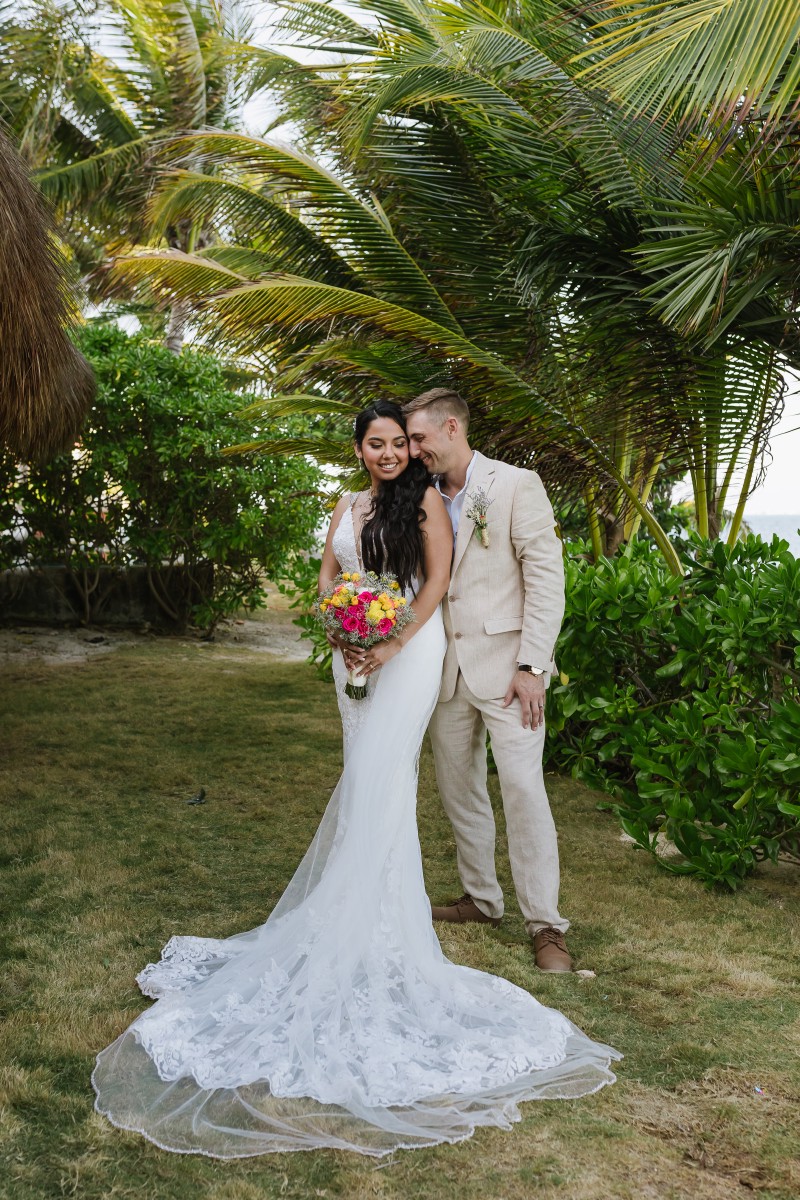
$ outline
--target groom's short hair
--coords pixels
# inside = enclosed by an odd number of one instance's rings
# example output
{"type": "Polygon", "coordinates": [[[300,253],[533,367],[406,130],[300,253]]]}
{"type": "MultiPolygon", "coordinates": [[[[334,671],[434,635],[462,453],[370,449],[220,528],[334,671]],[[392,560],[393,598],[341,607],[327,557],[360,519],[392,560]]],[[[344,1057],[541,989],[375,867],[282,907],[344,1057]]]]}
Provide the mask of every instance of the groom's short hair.
{"type": "Polygon", "coordinates": [[[443,386],[426,391],[412,399],[403,406],[403,411],[406,416],[423,411],[427,413],[438,425],[442,425],[447,418],[454,417],[459,421],[466,434],[469,426],[470,414],[468,404],[457,391],[443,386]]]}

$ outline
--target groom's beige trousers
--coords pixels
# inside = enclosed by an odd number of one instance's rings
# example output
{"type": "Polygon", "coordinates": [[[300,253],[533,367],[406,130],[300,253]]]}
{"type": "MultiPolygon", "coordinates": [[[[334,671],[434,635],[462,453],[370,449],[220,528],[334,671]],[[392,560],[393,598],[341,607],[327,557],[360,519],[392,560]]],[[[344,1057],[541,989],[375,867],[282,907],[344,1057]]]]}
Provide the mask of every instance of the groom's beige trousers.
{"type": "Polygon", "coordinates": [[[570,924],[558,913],[559,865],[556,831],[544,785],[542,758],[545,732],[543,723],[534,731],[522,727],[519,701],[504,709],[502,699],[480,699],[471,692],[460,671],[452,698],[437,705],[429,728],[434,753],[437,781],[444,807],[454,829],[459,873],[464,888],[488,917],[501,917],[504,911],[503,896],[495,870],[495,822],[487,785],[486,729],[490,735],[504,805],[511,869],[516,893],[529,935],[548,925],[566,932],[570,924]]]}

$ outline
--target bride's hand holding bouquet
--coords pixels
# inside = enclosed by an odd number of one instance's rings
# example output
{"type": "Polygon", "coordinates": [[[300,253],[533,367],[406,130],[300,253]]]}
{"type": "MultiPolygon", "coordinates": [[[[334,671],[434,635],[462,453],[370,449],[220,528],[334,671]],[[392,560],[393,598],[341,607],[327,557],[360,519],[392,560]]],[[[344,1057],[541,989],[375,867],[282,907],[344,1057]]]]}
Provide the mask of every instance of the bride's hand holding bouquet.
{"type": "Polygon", "coordinates": [[[329,637],[333,637],[342,648],[348,668],[348,680],[345,691],[352,699],[362,699],[367,695],[366,681],[368,674],[395,655],[401,646],[396,640],[405,628],[416,619],[415,613],[401,592],[396,578],[389,574],[376,574],[372,572],[342,572],[320,594],[313,609],[329,637]],[[370,652],[368,662],[347,653],[349,649],[370,652]]]}

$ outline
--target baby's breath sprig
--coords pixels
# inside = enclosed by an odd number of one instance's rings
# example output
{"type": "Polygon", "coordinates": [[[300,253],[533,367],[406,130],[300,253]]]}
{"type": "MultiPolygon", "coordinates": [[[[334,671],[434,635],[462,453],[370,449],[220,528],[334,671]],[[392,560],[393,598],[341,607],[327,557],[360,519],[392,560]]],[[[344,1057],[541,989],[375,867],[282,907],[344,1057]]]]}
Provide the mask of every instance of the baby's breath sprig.
{"type": "Polygon", "coordinates": [[[473,492],[467,494],[467,499],[469,506],[466,510],[466,518],[473,521],[475,535],[484,547],[488,549],[490,542],[487,521],[487,511],[493,500],[489,499],[483,488],[477,486],[473,492]]]}

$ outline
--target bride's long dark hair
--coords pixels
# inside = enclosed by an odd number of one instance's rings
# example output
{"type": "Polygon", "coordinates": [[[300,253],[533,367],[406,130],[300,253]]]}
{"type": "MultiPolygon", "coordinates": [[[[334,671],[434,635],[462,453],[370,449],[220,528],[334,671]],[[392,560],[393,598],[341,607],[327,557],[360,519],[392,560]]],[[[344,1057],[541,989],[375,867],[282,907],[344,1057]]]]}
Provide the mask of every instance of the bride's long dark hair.
{"type": "MultiPolygon", "coordinates": [[[[380,480],[370,513],[361,530],[361,554],[365,569],[378,572],[387,571],[395,574],[401,587],[406,589],[423,565],[424,549],[422,526],[426,516],[421,502],[431,481],[424,464],[418,459],[410,458],[406,469],[393,480],[380,480]]],[[[387,418],[397,423],[405,434],[406,424],[402,409],[392,401],[378,400],[358,414],[354,428],[354,439],[359,450],[373,420],[387,418]]]]}

